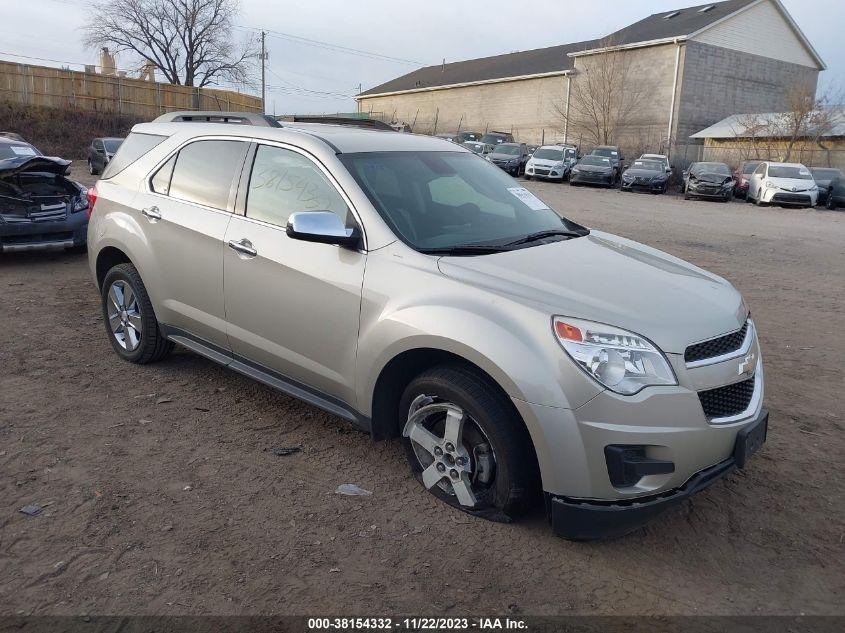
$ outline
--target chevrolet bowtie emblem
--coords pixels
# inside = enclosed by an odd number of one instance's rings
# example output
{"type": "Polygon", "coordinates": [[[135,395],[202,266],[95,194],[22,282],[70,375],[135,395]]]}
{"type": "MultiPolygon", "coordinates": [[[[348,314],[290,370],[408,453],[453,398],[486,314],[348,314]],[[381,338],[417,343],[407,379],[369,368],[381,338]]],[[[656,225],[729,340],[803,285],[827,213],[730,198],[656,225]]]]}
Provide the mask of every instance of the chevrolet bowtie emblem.
{"type": "Polygon", "coordinates": [[[756,363],[756,354],[753,352],[746,356],[743,360],[738,367],[738,375],[742,375],[745,374],[750,376],[754,371],[756,363]]]}

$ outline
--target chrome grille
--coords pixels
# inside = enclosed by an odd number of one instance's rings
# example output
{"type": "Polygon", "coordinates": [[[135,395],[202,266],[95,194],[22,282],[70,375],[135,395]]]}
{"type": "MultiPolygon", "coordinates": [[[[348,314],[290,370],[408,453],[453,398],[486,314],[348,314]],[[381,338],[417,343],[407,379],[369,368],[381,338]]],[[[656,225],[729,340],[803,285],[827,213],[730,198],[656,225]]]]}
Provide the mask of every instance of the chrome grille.
{"type": "Polygon", "coordinates": [[[690,363],[720,356],[740,349],[746,336],[749,326],[749,321],[746,321],[741,329],[729,334],[706,341],[694,344],[687,347],[685,351],[684,358],[686,363],[690,363]]]}
{"type": "Polygon", "coordinates": [[[735,416],[745,411],[749,406],[754,393],[756,379],[752,377],[744,381],[717,388],[699,392],[698,395],[705,414],[709,419],[735,416]]]}

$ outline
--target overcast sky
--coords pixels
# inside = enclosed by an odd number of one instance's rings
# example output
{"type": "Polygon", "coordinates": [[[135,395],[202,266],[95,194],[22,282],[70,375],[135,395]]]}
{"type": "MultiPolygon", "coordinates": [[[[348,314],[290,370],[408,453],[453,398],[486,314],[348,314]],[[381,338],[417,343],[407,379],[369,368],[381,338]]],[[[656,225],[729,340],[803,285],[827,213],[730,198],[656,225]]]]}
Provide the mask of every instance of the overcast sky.
{"type": "MultiPolygon", "coordinates": [[[[268,35],[267,110],[278,114],[340,112],[355,111],[355,101],[351,98],[360,84],[366,89],[422,66],[467,59],[598,38],[656,12],[700,4],[701,0],[563,0],[532,6],[511,0],[430,0],[424,2],[401,0],[318,0],[294,3],[281,0],[243,0],[239,25],[277,31],[268,35]],[[279,35],[286,34],[332,44],[339,48],[330,48],[279,35]],[[354,49],[390,58],[370,57],[341,48],[354,49]]],[[[0,59],[81,69],[80,63],[97,63],[97,53],[82,47],[80,28],[86,23],[86,0],[0,0],[3,10],[0,25],[0,59]],[[12,55],[45,59],[40,61],[12,55]]],[[[782,0],[788,10],[829,67],[821,76],[821,83],[845,87],[845,44],[841,30],[845,20],[844,0],[782,0]]],[[[252,32],[247,27],[236,30],[236,37],[249,37],[252,32]]],[[[129,58],[117,59],[118,68],[130,66],[129,58]]]]}

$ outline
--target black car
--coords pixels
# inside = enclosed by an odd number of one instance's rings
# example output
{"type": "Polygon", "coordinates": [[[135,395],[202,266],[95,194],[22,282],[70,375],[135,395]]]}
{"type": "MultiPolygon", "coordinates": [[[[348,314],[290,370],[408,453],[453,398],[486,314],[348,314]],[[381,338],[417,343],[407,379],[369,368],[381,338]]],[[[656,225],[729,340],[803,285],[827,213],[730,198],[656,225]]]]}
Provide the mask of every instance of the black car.
{"type": "Polygon", "coordinates": [[[830,210],[835,210],[841,207],[845,207],[845,176],[840,176],[831,180],[827,187],[826,198],[826,208],[830,210]]]}
{"type": "Polygon", "coordinates": [[[0,137],[0,252],[10,252],[55,247],[83,249],[87,240],[88,210],[87,189],[65,177],[71,161],[44,156],[35,148],[27,143],[0,137]]]}
{"type": "Polygon", "coordinates": [[[492,152],[486,156],[487,160],[514,176],[517,176],[524,172],[529,157],[526,144],[522,143],[503,143],[493,147],[492,152]]]}
{"type": "Polygon", "coordinates": [[[825,205],[827,202],[829,188],[832,181],[837,178],[842,178],[843,175],[840,169],[832,168],[810,168],[810,171],[819,190],[817,202],[818,205],[825,205]]]}
{"type": "Polygon", "coordinates": [[[616,181],[616,169],[609,157],[591,154],[584,157],[572,167],[569,177],[570,186],[577,186],[582,184],[601,185],[612,187],[616,181]]]}
{"type": "Polygon", "coordinates": [[[665,193],[668,189],[669,177],[665,163],[655,160],[637,159],[622,173],[621,191],[644,191],[659,194],[665,193]]]}
{"type": "Polygon", "coordinates": [[[487,144],[494,145],[505,143],[514,143],[514,136],[510,133],[491,131],[493,132],[486,133],[480,138],[480,142],[487,144]]]}
{"type": "Polygon", "coordinates": [[[614,170],[614,177],[618,180],[622,170],[624,158],[619,147],[615,146],[605,146],[603,145],[594,147],[590,153],[590,155],[605,157],[611,160],[614,170]]]}
{"type": "Polygon", "coordinates": [[[735,183],[730,167],[723,163],[711,162],[692,163],[683,175],[684,181],[684,197],[687,201],[692,198],[701,198],[716,199],[726,203],[732,199],[735,183]]]}
{"type": "Polygon", "coordinates": [[[94,139],[88,149],[88,156],[87,161],[89,173],[93,175],[101,174],[122,143],[124,139],[109,137],[107,138],[98,138],[94,139]]]}

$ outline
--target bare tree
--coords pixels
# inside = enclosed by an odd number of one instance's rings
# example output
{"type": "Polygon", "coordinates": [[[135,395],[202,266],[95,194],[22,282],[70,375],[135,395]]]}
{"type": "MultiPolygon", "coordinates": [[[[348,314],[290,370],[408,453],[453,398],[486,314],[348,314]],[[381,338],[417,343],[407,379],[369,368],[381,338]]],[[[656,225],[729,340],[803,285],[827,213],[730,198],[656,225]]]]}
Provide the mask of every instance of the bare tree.
{"type": "Polygon", "coordinates": [[[604,39],[595,46],[604,51],[577,59],[582,66],[570,80],[568,98],[554,104],[555,113],[570,127],[579,130],[586,139],[598,144],[612,144],[619,132],[636,124],[636,113],[647,95],[648,87],[631,72],[633,56],[632,51],[615,48],[612,39],[604,39]]]}
{"type": "Polygon", "coordinates": [[[240,10],[239,0],[92,0],[91,14],[84,32],[84,43],[91,48],[109,47],[115,52],[130,52],[145,62],[151,62],[171,84],[202,87],[225,81],[238,84],[249,83],[258,54],[255,37],[238,43],[232,37],[234,21],[240,10]]]}
{"type": "Polygon", "coordinates": [[[787,88],[784,98],[786,108],[785,112],[775,115],[772,123],[778,136],[782,137],[786,143],[783,161],[788,163],[797,145],[816,145],[823,136],[831,131],[834,121],[835,111],[830,107],[834,101],[832,93],[815,94],[812,89],[802,82],[797,82],[787,88]]]}

